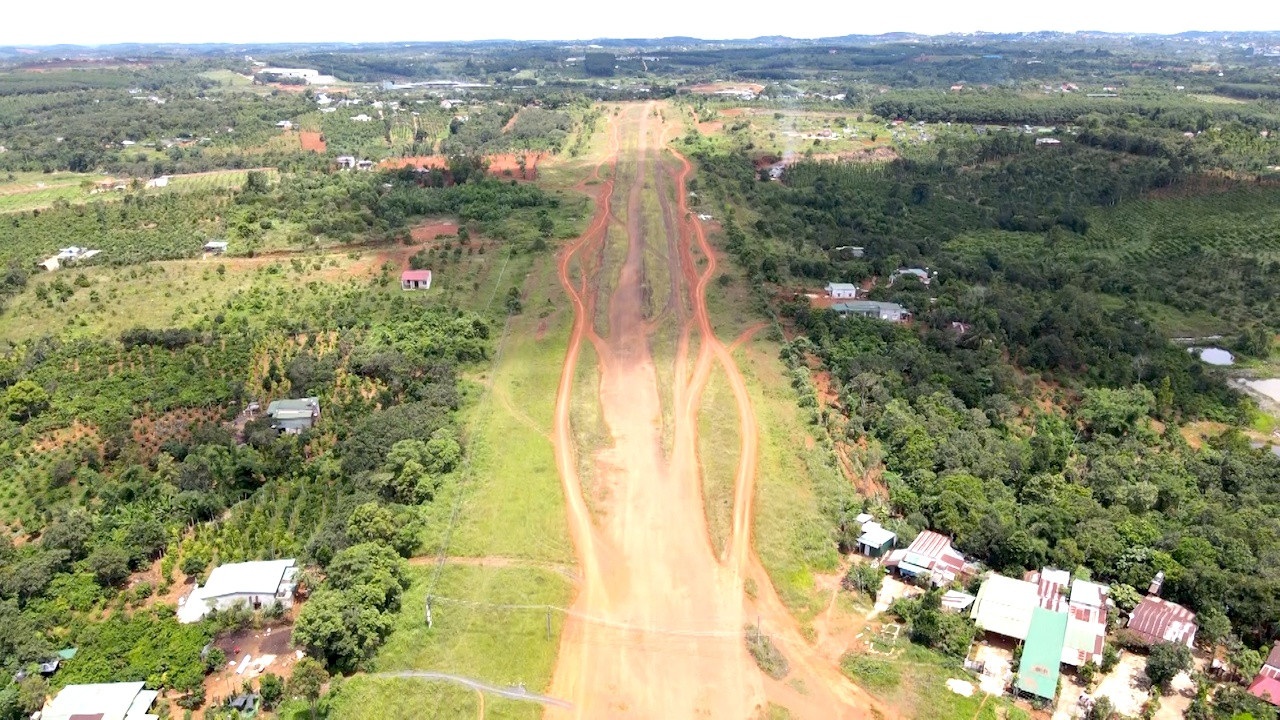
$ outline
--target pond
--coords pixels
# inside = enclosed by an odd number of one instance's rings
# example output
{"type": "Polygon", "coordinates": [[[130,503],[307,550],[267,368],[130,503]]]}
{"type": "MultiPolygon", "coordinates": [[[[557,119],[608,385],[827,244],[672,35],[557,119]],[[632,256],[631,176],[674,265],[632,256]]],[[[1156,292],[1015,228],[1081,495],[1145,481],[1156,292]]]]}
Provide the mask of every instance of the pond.
{"type": "Polygon", "coordinates": [[[1249,380],[1243,383],[1256,393],[1269,397],[1274,401],[1280,403],[1280,378],[1270,378],[1259,380],[1249,380]]]}
{"type": "Polygon", "coordinates": [[[1197,355],[1204,362],[1211,365],[1220,366],[1230,366],[1234,364],[1234,356],[1228,351],[1224,349],[1216,347],[1207,347],[1205,348],[1193,347],[1188,351],[1197,355]]]}

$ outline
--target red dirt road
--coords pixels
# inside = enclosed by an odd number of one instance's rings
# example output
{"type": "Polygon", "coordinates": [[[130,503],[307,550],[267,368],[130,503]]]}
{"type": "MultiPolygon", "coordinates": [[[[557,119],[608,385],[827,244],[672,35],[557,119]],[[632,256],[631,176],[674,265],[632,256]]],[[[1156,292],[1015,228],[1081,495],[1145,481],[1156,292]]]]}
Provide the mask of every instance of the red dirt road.
{"type": "Polygon", "coordinates": [[[612,122],[613,148],[604,164],[611,170],[602,182],[599,167],[592,177],[598,210],[588,230],[561,255],[558,273],[576,316],[556,398],[553,438],[574,542],[581,564],[582,584],[565,628],[550,694],[573,703],[573,711],[549,707],[547,718],[754,718],[763,715],[767,700],[784,705],[797,717],[821,719],[894,717],[843,677],[831,662],[807,644],[774,591],[750,546],[758,433],[746,384],[727,346],[715,336],[705,304],[706,289],[716,270],[716,257],[684,201],[691,165],[677,154],[678,172],[662,161],[660,147],[671,128],[653,127],[653,104],[628,106],[612,122]],[[702,392],[715,365],[724,371],[739,410],[740,460],[735,482],[733,528],[723,556],[717,559],[708,536],[697,447],[697,416],[702,392]],[[601,501],[589,510],[577,470],[579,453],[570,423],[574,377],[583,338],[592,342],[598,356],[600,408],[612,442],[593,456],[601,501]],[[744,626],[759,619],[793,668],[785,683],[766,679],[745,649],[744,626]],[[660,383],[649,336],[662,322],[677,323],[679,339],[669,397],[660,383]],[[646,317],[649,266],[664,247],[672,297],[655,317],[646,317]],[[662,221],[658,228],[644,222],[645,192],[659,193],[662,221]],[[597,287],[614,288],[603,307],[607,330],[597,333],[597,287]],[[608,243],[625,243],[625,258],[619,267],[606,267],[608,243]],[[664,404],[670,408],[672,445],[669,454],[664,451],[664,404]],[[619,221],[613,206],[615,191],[625,194],[625,226],[619,221]],[[742,588],[749,575],[760,590],[749,604],[742,588]],[[695,251],[706,261],[699,271],[695,251]],[[695,336],[698,353],[689,358],[695,336]]]}

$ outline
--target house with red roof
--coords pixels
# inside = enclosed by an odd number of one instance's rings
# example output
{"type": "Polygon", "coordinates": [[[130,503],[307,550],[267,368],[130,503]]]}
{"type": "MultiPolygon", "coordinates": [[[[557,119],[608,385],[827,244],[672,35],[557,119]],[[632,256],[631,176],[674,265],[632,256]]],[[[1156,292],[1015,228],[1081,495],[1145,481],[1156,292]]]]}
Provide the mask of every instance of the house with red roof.
{"type": "Polygon", "coordinates": [[[1188,609],[1178,604],[1148,594],[1131,613],[1127,628],[1138,636],[1141,640],[1151,645],[1166,642],[1176,643],[1191,647],[1198,629],[1195,614],[1188,609]]]}
{"type": "Polygon", "coordinates": [[[1280,707],[1280,643],[1277,643],[1270,652],[1266,661],[1248,688],[1248,692],[1274,706],[1280,707]]]}
{"type": "Polygon", "coordinates": [[[401,276],[401,284],[403,290],[426,290],[430,288],[432,280],[432,272],[429,270],[405,270],[401,276]]]}
{"type": "Polygon", "coordinates": [[[885,560],[886,567],[896,568],[899,574],[905,577],[928,577],[935,586],[947,585],[963,575],[970,574],[971,570],[963,555],[953,548],[949,537],[926,529],[920,533],[907,548],[893,551],[885,560]]]}

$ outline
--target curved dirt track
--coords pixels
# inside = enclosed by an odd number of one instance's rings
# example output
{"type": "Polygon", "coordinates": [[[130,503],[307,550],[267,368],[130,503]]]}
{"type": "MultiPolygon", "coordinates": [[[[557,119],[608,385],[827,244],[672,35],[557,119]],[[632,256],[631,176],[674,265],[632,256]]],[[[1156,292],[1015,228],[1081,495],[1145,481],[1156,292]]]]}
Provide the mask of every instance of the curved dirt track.
{"type": "Polygon", "coordinates": [[[688,211],[686,181],[693,167],[678,154],[664,162],[662,147],[671,128],[654,119],[655,104],[625,106],[611,121],[612,150],[593,178],[597,212],[588,230],[562,253],[558,274],[574,311],[574,323],[557,393],[553,435],[572,536],[582,569],[582,582],[562,637],[558,663],[549,694],[572,703],[573,708],[547,707],[546,718],[726,718],[735,720],[762,717],[768,700],[787,706],[795,717],[820,719],[892,717],[807,644],[772,588],[750,545],[758,435],[747,386],[731,354],[758,326],[727,346],[715,336],[704,298],[718,263],[701,226],[688,211]],[[699,404],[708,379],[717,366],[723,371],[738,409],[739,462],[735,478],[732,529],[720,558],[710,542],[703,502],[697,435],[699,404]],[[593,498],[603,498],[589,507],[578,472],[579,452],[570,419],[574,395],[591,392],[573,384],[583,339],[590,341],[597,355],[599,408],[612,444],[594,451],[593,498]],[[746,651],[744,626],[758,621],[787,657],[793,670],[783,683],[766,678],[746,651]],[[646,316],[650,275],[662,270],[671,278],[669,294],[651,318],[646,316]],[[652,335],[666,323],[677,331],[674,357],[654,359],[652,335]],[[658,193],[658,221],[645,221],[645,193],[658,193]],[[616,242],[626,255],[618,267],[609,267],[607,249],[616,242]],[[661,388],[657,362],[671,363],[669,388],[661,388]],[[742,590],[747,576],[759,587],[756,600],[749,603],[742,590]],[[625,226],[614,207],[615,191],[625,198],[625,226]],[[599,306],[607,329],[597,332],[599,306]],[[601,286],[613,290],[608,298],[596,297],[601,286]]]}

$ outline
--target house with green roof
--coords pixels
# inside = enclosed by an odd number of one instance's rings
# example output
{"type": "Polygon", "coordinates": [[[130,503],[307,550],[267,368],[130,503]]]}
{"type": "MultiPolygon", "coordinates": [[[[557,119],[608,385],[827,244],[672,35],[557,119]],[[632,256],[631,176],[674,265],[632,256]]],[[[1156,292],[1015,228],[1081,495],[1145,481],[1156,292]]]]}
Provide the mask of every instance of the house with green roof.
{"type": "Polygon", "coordinates": [[[1068,614],[1035,607],[1032,611],[1030,625],[1020,661],[1016,686],[1018,690],[1051,701],[1055,698],[1060,674],[1060,664],[1066,640],[1068,614]]]}
{"type": "Polygon", "coordinates": [[[308,398],[275,400],[268,405],[267,414],[273,421],[271,427],[288,434],[298,434],[314,425],[320,414],[320,408],[317,396],[308,398]]]}

